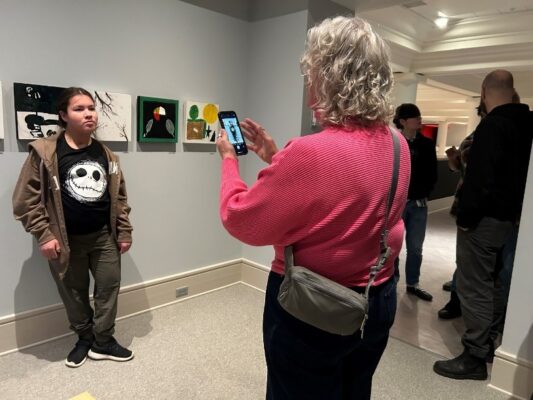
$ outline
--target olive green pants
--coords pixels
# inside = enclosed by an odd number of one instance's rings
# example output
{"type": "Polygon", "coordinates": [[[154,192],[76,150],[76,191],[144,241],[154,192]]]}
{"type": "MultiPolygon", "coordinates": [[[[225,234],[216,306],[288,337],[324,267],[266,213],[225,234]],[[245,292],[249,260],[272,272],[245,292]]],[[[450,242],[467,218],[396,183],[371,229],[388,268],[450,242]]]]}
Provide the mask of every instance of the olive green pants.
{"type": "Polygon", "coordinates": [[[115,320],[117,312],[117,303],[121,278],[120,255],[117,244],[106,226],[101,231],[83,235],[69,235],[70,258],[69,267],[63,279],[59,279],[53,268],[50,268],[67,313],[71,329],[82,337],[88,337],[94,335],[96,340],[102,343],[108,341],[114,333],[115,320]],[[90,273],[93,277],[94,281],[94,311],[89,300],[90,273]]]}

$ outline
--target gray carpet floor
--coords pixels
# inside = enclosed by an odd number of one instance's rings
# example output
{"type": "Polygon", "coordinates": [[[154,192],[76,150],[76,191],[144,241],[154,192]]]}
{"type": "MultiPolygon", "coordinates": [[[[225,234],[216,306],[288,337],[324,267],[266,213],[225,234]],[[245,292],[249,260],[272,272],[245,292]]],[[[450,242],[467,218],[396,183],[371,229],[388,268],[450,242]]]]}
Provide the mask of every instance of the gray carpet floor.
{"type": "MultiPolygon", "coordinates": [[[[64,358],[76,340],[73,335],[15,353],[0,357],[0,398],[6,400],[36,399],[66,400],[87,392],[96,400],[119,399],[208,399],[264,399],[266,371],[263,354],[261,332],[261,318],[264,293],[242,284],[236,284],[211,293],[119,321],[116,336],[120,342],[135,351],[136,357],[128,363],[88,360],[81,368],[71,369],[64,366],[64,358]]],[[[455,381],[440,377],[432,372],[432,364],[443,356],[415,347],[392,337],[376,373],[373,385],[373,400],[426,399],[446,399],[501,400],[510,398],[487,387],[487,382],[455,381]]]]}

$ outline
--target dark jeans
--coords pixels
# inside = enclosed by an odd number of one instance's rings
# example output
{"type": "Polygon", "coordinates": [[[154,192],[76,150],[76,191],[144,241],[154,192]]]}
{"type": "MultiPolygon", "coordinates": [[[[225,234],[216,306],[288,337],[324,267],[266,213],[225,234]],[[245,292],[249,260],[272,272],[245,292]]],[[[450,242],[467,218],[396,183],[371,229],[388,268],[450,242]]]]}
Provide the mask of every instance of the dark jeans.
{"type": "Polygon", "coordinates": [[[363,340],[359,331],[350,336],[342,336],[331,334],[313,327],[296,319],[282,309],[277,300],[280,284],[284,278],[278,274],[271,272],[268,279],[263,320],[263,337],[268,374],[266,398],[270,400],[324,400],[355,400],[370,399],[372,380],[373,375],[387,344],[390,328],[393,323],[396,310],[396,281],[392,278],[371,290],[369,297],[369,318],[366,323],[363,340]]]}
{"type": "MultiPolygon", "coordinates": [[[[402,216],[405,225],[406,259],[405,265],[406,285],[411,286],[416,286],[419,282],[420,272],[422,261],[422,253],[426,230],[428,211],[427,205],[422,207],[418,206],[416,200],[408,200],[402,216]]],[[[400,275],[399,268],[399,257],[395,261],[395,275],[398,281],[400,275]]]]}
{"type": "Polygon", "coordinates": [[[115,320],[117,312],[117,303],[121,279],[120,256],[116,241],[106,227],[100,231],[84,235],[69,235],[70,259],[68,271],[61,281],[52,267],[52,274],[65,307],[70,324],[70,328],[80,336],[88,336],[93,334],[98,342],[107,342],[114,333],[115,320]],[[94,277],[94,312],[90,303],[89,296],[90,274],[94,277]]]}
{"type": "Polygon", "coordinates": [[[506,221],[501,221],[488,217],[484,217],[475,228],[468,231],[458,229],[457,236],[457,269],[456,273],[457,287],[457,293],[460,299],[462,312],[466,330],[462,338],[463,344],[471,355],[485,359],[490,350],[490,340],[493,339],[495,324],[504,312],[505,294],[499,278],[499,274],[502,267],[501,253],[513,229],[513,223],[506,221]]]}

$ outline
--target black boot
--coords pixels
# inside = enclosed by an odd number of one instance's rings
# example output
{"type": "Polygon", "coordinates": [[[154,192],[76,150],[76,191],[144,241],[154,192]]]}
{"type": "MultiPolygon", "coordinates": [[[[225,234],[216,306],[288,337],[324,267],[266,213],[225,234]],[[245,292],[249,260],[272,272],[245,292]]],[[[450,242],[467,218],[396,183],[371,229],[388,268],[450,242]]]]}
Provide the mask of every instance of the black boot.
{"type": "Polygon", "coordinates": [[[483,380],[487,379],[487,369],[485,360],[470,355],[466,348],[461,355],[451,360],[436,361],[432,369],[439,375],[454,379],[460,379],[483,380]]]}
{"type": "Polygon", "coordinates": [[[442,285],[442,289],[445,291],[451,292],[452,285],[452,281],[448,281],[446,282],[442,285]]]}
{"type": "Polygon", "coordinates": [[[438,317],[442,319],[453,319],[461,316],[462,314],[460,303],[460,301],[456,292],[452,290],[450,300],[442,309],[438,311],[438,317]]]}

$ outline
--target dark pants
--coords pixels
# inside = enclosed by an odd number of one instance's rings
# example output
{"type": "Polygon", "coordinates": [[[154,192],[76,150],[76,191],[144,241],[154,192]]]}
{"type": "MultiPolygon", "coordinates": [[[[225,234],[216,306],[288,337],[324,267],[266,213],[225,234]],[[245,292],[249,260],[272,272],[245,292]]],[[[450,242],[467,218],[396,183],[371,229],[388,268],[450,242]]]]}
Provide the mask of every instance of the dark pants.
{"type": "MultiPolygon", "coordinates": [[[[427,206],[418,206],[416,200],[408,200],[402,215],[405,227],[406,257],[405,267],[406,285],[411,286],[416,286],[419,282],[422,259],[423,245],[425,237],[428,212],[427,206]]],[[[400,276],[399,265],[399,258],[395,258],[395,275],[398,281],[400,276]]]]}
{"type": "Polygon", "coordinates": [[[369,297],[369,318],[366,323],[363,340],[359,331],[350,336],[342,336],[331,334],[313,327],[296,319],[282,309],[277,300],[280,284],[284,278],[278,274],[271,272],[268,279],[263,320],[263,337],[268,374],[267,379],[267,399],[274,400],[324,399],[333,400],[349,400],[370,399],[372,380],[373,375],[387,344],[390,328],[393,323],[396,310],[396,284],[393,278],[371,290],[369,297]]]}
{"type": "Polygon", "coordinates": [[[484,217],[479,223],[477,227],[468,231],[458,229],[457,238],[457,269],[456,273],[457,287],[457,293],[460,299],[463,318],[466,330],[462,338],[463,344],[471,355],[485,359],[490,350],[490,341],[494,334],[495,326],[505,311],[505,291],[499,279],[499,274],[503,265],[501,257],[502,251],[513,228],[513,223],[506,221],[500,221],[494,218],[484,217]]]}
{"type": "Polygon", "coordinates": [[[52,267],[52,274],[65,307],[70,324],[70,328],[80,336],[86,337],[94,335],[98,342],[107,342],[114,333],[115,320],[117,312],[117,303],[121,277],[120,256],[116,241],[106,227],[100,231],[84,235],[69,235],[70,259],[68,271],[61,281],[52,267]],[[89,290],[90,280],[89,271],[94,279],[94,312],[89,300],[89,290]]]}

